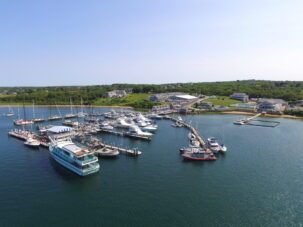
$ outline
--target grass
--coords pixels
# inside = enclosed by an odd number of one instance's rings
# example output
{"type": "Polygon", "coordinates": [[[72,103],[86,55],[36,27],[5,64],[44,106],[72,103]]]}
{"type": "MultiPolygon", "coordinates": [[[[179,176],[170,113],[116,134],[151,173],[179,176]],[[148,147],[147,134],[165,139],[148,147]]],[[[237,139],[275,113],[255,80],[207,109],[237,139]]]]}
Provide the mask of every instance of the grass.
{"type": "Polygon", "coordinates": [[[232,99],[226,96],[217,96],[217,98],[215,99],[207,99],[203,101],[206,102],[210,102],[214,105],[216,106],[217,105],[228,106],[228,107],[232,104],[242,103],[241,101],[232,99]]]}
{"type": "Polygon", "coordinates": [[[130,106],[135,108],[136,109],[141,109],[143,110],[150,109],[155,105],[159,105],[163,103],[161,103],[148,101],[144,101],[147,100],[149,98],[150,94],[142,93],[131,93],[133,94],[129,94],[125,97],[121,98],[100,98],[94,102],[95,105],[99,105],[118,106],[130,106]]]}

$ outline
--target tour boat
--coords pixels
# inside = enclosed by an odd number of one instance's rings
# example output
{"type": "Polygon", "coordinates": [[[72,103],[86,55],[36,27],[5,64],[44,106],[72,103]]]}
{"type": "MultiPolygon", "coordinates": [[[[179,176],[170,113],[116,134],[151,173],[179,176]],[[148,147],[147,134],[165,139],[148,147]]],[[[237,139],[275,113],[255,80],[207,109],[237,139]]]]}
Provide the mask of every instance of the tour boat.
{"type": "Polygon", "coordinates": [[[93,152],[85,148],[80,148],[70,140],[67,141],[62,141],[52,142],[50,146],[50,153],[52,157],[56,161],[63,166],[73,172],[81,176],[86,176],[98,172],[100,168],[98,161],[98,157],[94,156],[93,152]]]}
{"type": "Polygon", "coordinates": [[[24,142],[25,145],[31,147],[36,147],[36,148],[40,146],[41,142],[40,144],[40,141],[36,140],[31,137],[30,137],[25,141],[27,142],[24,142]]]}

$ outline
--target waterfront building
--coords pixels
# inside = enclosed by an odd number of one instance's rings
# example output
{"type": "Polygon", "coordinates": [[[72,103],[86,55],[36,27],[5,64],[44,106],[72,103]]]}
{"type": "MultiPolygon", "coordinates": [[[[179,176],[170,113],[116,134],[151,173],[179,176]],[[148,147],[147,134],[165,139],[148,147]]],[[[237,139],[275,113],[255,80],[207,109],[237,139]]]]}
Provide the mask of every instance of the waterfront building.
{"type": "Polygon", "coordinates": [[[247,94],[243,93],[234,93],[231,95],[230,96],[231,99],[239,100],[243,102],[248,102],[249,100],[249,96],[247,94]]]}
{"type": "Polygon", "coordinates": [[[289,104],[285,101],[281,99],[276,99],[260,98],[259,100],[258,98],[257,110],[260,112],[283,112],[288,105],[289,104]]]}

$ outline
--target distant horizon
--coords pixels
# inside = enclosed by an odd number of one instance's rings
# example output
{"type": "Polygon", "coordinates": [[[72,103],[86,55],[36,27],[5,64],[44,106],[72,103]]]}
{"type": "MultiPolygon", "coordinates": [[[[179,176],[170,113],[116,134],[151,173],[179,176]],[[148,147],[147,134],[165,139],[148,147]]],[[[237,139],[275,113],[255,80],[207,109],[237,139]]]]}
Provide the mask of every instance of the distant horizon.
{"type": "Polygon", "coordinates": [[[239,82],[246,81],[260,81],[279,82],[303,82],[303,80],[271,80],[251,79],[245,79],[243,80],[236,80],[216,81],[205,81],[189,82],[185,82],[157,83],[126,83],[120,82],[122,83],[101,84],[86,84],[78,85],[80,84],[70,85],[44,85],[30,86],[32,85],[26,86],[0,86],[0,88],[5,88],[24,87],[76,87],[95,86],[103,86],[122,85],[157,85],[176,84],[187,84],[194,83],[192,84],[199,83],[213,83],[230,82],[234,82],[241,81],[239,82]]]}

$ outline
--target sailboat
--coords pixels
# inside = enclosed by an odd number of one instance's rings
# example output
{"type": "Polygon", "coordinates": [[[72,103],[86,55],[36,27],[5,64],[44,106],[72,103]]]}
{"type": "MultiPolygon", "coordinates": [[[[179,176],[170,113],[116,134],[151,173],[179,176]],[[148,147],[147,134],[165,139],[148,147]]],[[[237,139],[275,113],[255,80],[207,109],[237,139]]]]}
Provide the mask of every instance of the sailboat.
{"type": "Polygon", "coordinates": [[[20,119],[19,108],[18,106],[18,119],[14,121],[14,124],[17,125],[27,125],[35,123],[31,120],[26,120],[26,114],[25,107],[23,104],[24,119],[20,119]]]}
{"type": "Polygon", "coordinates": [[[52,117],[51,113],[52,107],[50,107],[50,117],[47,119],[50,121],[58,120],[62,119],[62,117],[59,109],[57,105],[56,106],[57,110],[59,114],[60,115],[53,115],[52,117]]]}
{"type": "Polygon", "coordinates": [[[78,116],[75,114],[73,114],[72,104],[72,100],[70,98],[70,108],[71,112],[70,113],[65,115],[64,118],[74,118],[78,116]]]}
{"type": "Polygon", "coordinates": [[[87,115],[83,110],[83,100],[81,97],[81,112],[78,113],[78,117],[85,117],[87,115]]]}
{"type": "Polygon", "coordinates": [[[32,105],[33,111],[33,117],[32,121],[35,123],[38,122],[42,122],[46,120],[43,118],[36,118],[35,115],[35,111],[34,100],[32,105]]]}
{"type": "Polygon", "coordinates": [[[9,105],[8,109],[9,107],[9,111],[6,115],[5,113],[5,116],[10,117],[15,115],[13,111],[9,105]]]}

